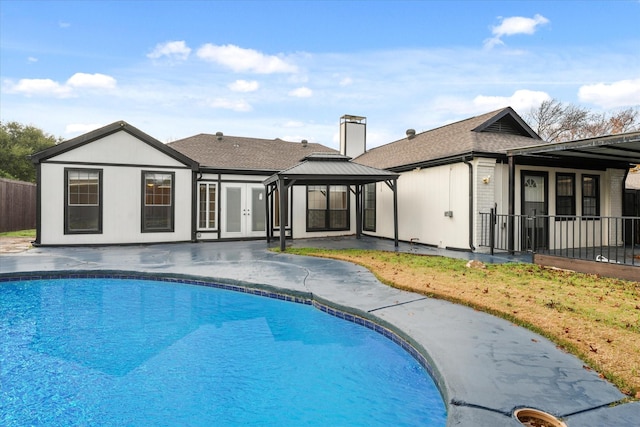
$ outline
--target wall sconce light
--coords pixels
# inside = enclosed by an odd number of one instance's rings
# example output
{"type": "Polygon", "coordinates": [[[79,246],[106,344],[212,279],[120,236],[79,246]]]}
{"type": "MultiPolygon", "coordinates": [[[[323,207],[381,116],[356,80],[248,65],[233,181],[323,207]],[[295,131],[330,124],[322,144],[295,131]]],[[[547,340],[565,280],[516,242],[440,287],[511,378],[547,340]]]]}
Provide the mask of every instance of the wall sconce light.
{"type": "Polygon", "coordinates": [[[491,176],[489,175],[487,176],[482,178],[482,182],[485,184],[489,184],[491,180],[491,176]]]}

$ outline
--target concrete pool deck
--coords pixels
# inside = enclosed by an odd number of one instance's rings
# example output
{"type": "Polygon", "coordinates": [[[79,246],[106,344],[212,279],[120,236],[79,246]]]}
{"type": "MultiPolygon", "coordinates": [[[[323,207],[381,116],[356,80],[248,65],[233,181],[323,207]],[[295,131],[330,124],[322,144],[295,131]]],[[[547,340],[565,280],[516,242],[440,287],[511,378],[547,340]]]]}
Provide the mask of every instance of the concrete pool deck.
{"type": "MultiPolygon", "coordinates": [[[[241,283],[280,289],[284,292],[309,294],[317,300],[379,323],[393,330],[420,350],[430,363],[447,405],[449,426],[522,426],[512,414],[514,410],[524,407],[537,409],[561,418],[569,426],[635,426],[640,418],[640,402],[621,403],[627,397],[591,370],[586,369],[580,360],[563,352],[546,339],[502,319],[462,306],[395,289],[382,284],[366,269],[349,263],[319,258],[303,257],[271,251],[265,241],[184,243],[141,246],[69,247],[33,248],[25,252],[0,255],[0,276],[14,276],[31,272],[79,272],[112,271],[205,277],[212,282],[237,284],[241,283]]],[[[339,238],[288,241],[289,246],[338,248],[363,247],[394,251],[393,243],[387,240],[339,238]]],[[[506,262],[514,259],[459,252],[448,252],[427,247],[400,243],[399,251],[478,259],[487,262],[506,262]]]]}

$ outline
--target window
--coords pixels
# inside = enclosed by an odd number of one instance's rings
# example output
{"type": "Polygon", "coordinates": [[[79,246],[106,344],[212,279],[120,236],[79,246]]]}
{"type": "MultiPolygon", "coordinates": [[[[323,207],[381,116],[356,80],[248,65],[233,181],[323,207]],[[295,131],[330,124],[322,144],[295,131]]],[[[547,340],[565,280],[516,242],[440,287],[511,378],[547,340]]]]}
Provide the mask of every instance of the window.
{"type": "Polygon", "coordinates": [[[363,191],[363,230],[375,232],[376,226],[376,183],[365,184],[363,191]]]}
{"type": "Polygon", "coordinates": [[[143,193],[142,226],[142,232],[170,232],[174,230],[174,181],[175,173],[143,171],[142,175],[143,193]]]}
{"type": "Polygon", "coordinates": [[[575,174],[559,174],[556,175],[556,215],[576,215],[575,192],[575,174]]]}
{"type": "Polygon", "coordinates": [[[349,205],[348,186],[316,185],[307,187],[307,231],[332,230],[349,230],[349,205]]]}
{"type": "Polygon", "coordinates": [[[582,216],[600,216],[599,183],[599,176],[595,175],[582,175],[582,216]]]}
{"type": "Polygon", "coordinates": [[[213,230],[217,229],[217,183],[210,183],[202,182],[198,184],[198,230],[213,230]]]}
{"type": "Polygon", "coordinates": [[[102,234],[102,170],[92,169],[65,169],[65,219],[64,224],[65,230],[65,234],[102,234]]]}

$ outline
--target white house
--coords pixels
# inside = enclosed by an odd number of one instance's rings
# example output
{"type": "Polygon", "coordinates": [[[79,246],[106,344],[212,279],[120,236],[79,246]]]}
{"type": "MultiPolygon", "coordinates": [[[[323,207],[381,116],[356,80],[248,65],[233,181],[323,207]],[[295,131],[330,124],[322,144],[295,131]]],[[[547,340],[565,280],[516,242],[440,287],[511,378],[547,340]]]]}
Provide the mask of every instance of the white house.
{"type": "MultiPolygon", "coordinates": [[[[345,115],[340,120],[340,152],[320,144],[228,136],[221,133],[199,135],[164,144],[124,122],[117,122],[33,155],[38,172],[38,217],[36,245],[120,244],[265,238],[278,236],[296,238],[365,234],[466,251],[487,251],[485,215],[492,211],[503,216],[496,228],[516,251],[530,238],[553,247],[555,229],[565,223],[558,216],[600,217],[622,215],[624,181],[630,164],[640,163],[640,132],[561,144],[545,144],[510,107],[420,133],[408,130],[406,138],[368,150],[366,146],[366,117],[345,115]],[[513,224],[519,215],[533,214],[549,216],[546,220],[513,224]]],[[[596,219],[579,222],[585,228],[596,219]]]]}

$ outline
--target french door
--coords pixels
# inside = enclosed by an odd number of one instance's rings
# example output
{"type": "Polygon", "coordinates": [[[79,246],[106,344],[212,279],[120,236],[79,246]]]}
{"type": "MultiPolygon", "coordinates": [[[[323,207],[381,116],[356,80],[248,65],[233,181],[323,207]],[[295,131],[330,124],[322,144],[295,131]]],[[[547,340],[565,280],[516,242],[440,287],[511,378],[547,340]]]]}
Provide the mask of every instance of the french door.
{"type": "Polygon", "coordinates": [[[260,184],[244,183],[226,183],[222,185],[222,198],[221,202],[222,220],[221,238],[261,237],[266,236],[266,207],[265,203],[266,191],[264,185],[260,184]]]}

